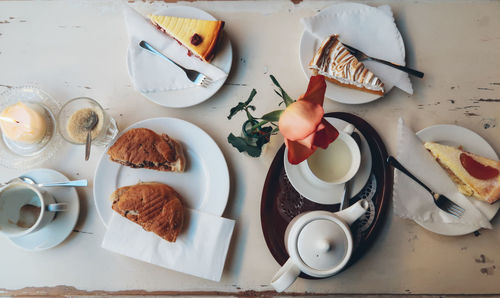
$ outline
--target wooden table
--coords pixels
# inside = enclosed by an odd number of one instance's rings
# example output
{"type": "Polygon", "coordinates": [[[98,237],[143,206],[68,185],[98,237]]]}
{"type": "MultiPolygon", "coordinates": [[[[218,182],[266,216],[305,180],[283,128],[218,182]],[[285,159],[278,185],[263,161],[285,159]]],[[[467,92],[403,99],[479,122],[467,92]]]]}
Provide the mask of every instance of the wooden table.
{"type": "MultiPolygon", "coordinates": [[[[117,121],[120,130],[139,120],[160,116],[181,118],[200,126],[211,135],[223,151],[230,169],[231,187],[229,202],[224,215],[237,221],[222,280],[216,283],[171,271],[109,252],[100,247],[105,231],[95,209],[92,193],[94,171],[103,149],[95,146],[89,162],[83,162],[84,147],[64,144],[55,158],[44,163],[43,167],[56,169],[72,179],[89,179],[90,187],[78,189],[81,211],[77,226],[67,240],[55,248],[37,253],[26,252],[14,246],[6,238],[0,237],[0,295],[30,294],[102,295],[106,294],[271,295],[270,280],[279,267],[267,249],[260,226],[260,197],[267,170],[283,139],[279,136],[274,137],[260,158],[256,159],[237,152],[225,139],[230,132],[239,133],[244,114],[227,121],[229,108],[247,97],[252,88],[259,90],[255,103],[259,115],[276,108],[279,99],[274,93],[269,74],[274,74],[291,96],[297,97],[306,90],[307,82],[298,59],[298,46],[303,29],[300,18],[311,15],[334,2],[313,1],[237,2],[233,1],[181,3],[203,9],[226,22],[225,30],[232,41],[234,58],[232,71],[226,83],[212,99],[193,107],[181,109],[164,108],[149,101],[131,86],[126,67],[127,35],[121,11],[121,1],[1,1],[0,6],[0,83],[3,88],[30,83],[40,87],[61,102],[81,95],[96,98],[117,121]]],[[[411,96],[395,89],[382,99],[364,105],[346,105],[326,100],[325,111],[348,111],[360,116],[373,125],[382,137],[390,153],[396,152],[396,122],[402,116],[415,131],[436,124],[458,124],[479,133],[500,153],[500,2],[496,1],[389,1],[367,2],[372,5],[390,4],[406,45],[408,65],[425,72],[424,80],[412,79],[415,94],[411,96]]],[[[440,236],[423,229],[414,222],[394,217],[391,209],[377,240],[368,253],[351,268],[332,278],[314,281],[298,280],[287,293],[380,294],[500,294],[500,238],[498,219],[492,221],[494,229],[459,237],[440,236]]],[[[129,1],[129,5],[145,14],[173,4],[162,2],[129,1]]],[[[19,175],[21,170],[0,168],[0,182],[19,175]]]]}

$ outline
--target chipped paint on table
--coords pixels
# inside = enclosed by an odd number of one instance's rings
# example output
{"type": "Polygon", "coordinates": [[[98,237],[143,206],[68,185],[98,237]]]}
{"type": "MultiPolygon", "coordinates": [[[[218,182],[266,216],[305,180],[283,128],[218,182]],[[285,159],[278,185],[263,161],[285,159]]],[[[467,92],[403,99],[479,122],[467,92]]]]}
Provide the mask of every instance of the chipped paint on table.
{"type": "MultiPolygon", "coordinates": [[[[34,84],[62,102],[81,95],[97,99],[116,120],[120,129],[145,118],[165,116],[182,118],[204,128],[217,142],[228,162],[231,178],[230,199],[224,215],[237,221],[222,280],[216,283],[167,270],[103,250],[100,246],[105,231],[94,207],[92,189],[95,167],[104,148],[95,147],[88,163],[83,161],[84,148],[67,144],[60,148],[57,158],[46,162],[42,166],[56,169],[73,179],[89,179],[89,187],[79,190],[81,212],[77,225],[68,239],[56,248],[36,253],[25,252],[15,247],[6,238],[0,238],[0,295],[150,295],[273,296],[269,282],[279,267],[267,249],[261,230],[259,213],[261,191],[268,168],[283,140],[278,136],[272,139],[258,160],[239,153],[226,142],[227,134],[239,132],[244,114],[227,121],[229,108],[247,97],[253,87],[258,91],[255,103],[259,114],[275,109],[278,101],[268,74],[273,74],[291,96],[298,97],[308,85],[298,59],[299,42],[303,28],[300,20],[337,1],[219,1],[197,2],[127,1],[143,15],[171,5],[197,6],[226,21],[225,32],[232,39],[234,62],[228,80],[218,93],[208,101],[187,109],[169,109],[155,105],[133,89],[128,76],[126,62],[127,36],[120,8],[126,1],[56,1],[0,1],[0,91],[20,84],[34,84]]],[[[416,131],[435,124],[458,124],[479,133],[500,154],[500,1],[418,1],[359,1],[373,5],[390,4],[405,42],[408,65],[425,72],[424,80],[412,79],[414,95],[410,96],[396,89],[380,100],[361,105],[346,105],[326,100],[324,110],[349,112],[360,116],[372,124],[382,137],[390,153],[396,152],[396,124],[400,116],[416,131]]],[[[321,280],[298,280],[289,290],[290,295],[299,296],[305,293],[400,294],[500,294],[500,246],[499,219],[492,220],[494,229],[459,237],[447,237],[434,234],[409,221],[395,217],[389,212],[387,221],[370,251],[352,267],[332,278],[321,280]]],[[[19,175],[22,171],[0,168],[0,181],[19,175]]]]}

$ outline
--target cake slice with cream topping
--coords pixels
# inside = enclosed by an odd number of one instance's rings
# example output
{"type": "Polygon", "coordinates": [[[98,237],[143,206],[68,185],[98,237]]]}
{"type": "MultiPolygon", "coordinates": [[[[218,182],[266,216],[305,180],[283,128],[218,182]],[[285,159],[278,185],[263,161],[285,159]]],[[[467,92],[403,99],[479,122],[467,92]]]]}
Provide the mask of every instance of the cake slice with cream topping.
{"type": "Polygon", "coordinates": [[[320,47],[309,64],[309,68],[316,74],[322,75],[331,82],[342,86],[380,95],[384,95],[384,85],[381,80],[365,67],[365,65],[349,52],[347,48],[340,42],[337,35],[331,35],[323,41],[320,47]]]}

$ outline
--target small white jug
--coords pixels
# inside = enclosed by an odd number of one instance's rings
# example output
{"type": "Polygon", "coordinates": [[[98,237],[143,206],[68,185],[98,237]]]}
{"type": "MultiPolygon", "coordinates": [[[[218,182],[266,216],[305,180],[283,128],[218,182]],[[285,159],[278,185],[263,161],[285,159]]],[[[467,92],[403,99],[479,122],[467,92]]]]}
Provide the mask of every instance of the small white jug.
{"type": "Polygon", "coordinates": [[[302,271],[312,277],[322,278],[331,276],[340,271],[348,262],[352,254],[353,246],[353,237],[349,226],[366,212],[369,206],[368,202],[363,199],[346,209],[335,213],[324,211],[312,211],[303,213],[295,217],[288,225],[285,234],[285,245],[290,257],[280,270],[276,273],[272,280],[271,284],[276,291],[280,292],[286,289],[294,282],[302,271]]]}

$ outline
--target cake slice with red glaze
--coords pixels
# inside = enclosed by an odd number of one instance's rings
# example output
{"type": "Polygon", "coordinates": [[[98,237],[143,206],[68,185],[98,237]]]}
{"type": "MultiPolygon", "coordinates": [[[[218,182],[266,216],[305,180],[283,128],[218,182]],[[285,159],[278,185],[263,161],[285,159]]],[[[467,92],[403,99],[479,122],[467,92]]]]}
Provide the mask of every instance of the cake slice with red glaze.
{"type": "Polygon", "coordinates": [[[460,148],[440,144],[427,141],[424,145],[436,159],[440,165],[444,168],[452,180],[457,184],[459,191],[468,196],[487,202],[491,204],[500,199],[500,161],[490,159],[465,151],[460,148]]]}

